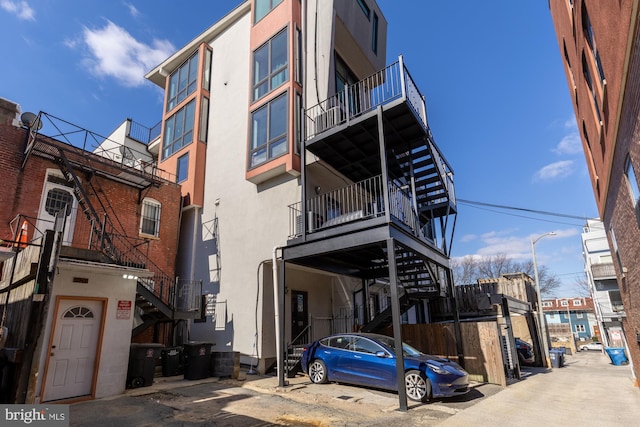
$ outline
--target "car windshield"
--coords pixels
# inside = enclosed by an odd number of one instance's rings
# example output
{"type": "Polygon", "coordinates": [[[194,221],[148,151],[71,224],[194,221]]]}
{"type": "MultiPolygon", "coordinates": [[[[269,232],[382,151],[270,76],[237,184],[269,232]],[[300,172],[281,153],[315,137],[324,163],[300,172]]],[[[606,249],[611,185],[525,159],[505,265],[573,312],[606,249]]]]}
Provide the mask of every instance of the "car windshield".
{"type": "MultiPolygon", "coordinates": [[[[423,353],[416,349],[406,343],[403,343],[403,356],[419,356],[423,354],[423,353]]],[[[395,353],[395,341],[393,337],[383,337],[376,339],[381,343],[388,347],[395,353]]]]}

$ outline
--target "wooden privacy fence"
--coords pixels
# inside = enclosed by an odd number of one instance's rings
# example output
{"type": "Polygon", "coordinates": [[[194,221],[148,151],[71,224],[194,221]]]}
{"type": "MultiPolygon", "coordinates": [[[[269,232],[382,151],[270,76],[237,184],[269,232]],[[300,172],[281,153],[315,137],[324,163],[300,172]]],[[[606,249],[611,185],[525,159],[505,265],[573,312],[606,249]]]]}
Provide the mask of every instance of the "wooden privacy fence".
{"type": "MultiPolygon", "coordinates": [[[[499,328],[497,322],[493,321],[485,322],[465,322],[460,324],[462,337],[464,360],[464,368],[469,374],[471,380],[496,384],[506,387],[506,377],[502,354],[499,328]]],[[[451,359],[457,362],[458,358],[454,326],[452,322],[448,324],[426,324],[402,325],[402,333],[403,341],[413,346],[422,352],[451,359]]]]}

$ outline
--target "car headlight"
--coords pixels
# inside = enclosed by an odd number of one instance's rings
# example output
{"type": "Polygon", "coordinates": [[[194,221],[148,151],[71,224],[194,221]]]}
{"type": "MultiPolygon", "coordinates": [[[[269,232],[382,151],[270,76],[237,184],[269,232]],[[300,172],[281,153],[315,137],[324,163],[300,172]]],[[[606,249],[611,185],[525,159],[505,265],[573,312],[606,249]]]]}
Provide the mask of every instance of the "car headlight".
{"type": "Polygon", "coordinates": [[[429,364],[427,364],[428,368],[432,370],[434,372],[441,375],[448,374],[449,372],[441,367],[435,365],[429,364]]]}

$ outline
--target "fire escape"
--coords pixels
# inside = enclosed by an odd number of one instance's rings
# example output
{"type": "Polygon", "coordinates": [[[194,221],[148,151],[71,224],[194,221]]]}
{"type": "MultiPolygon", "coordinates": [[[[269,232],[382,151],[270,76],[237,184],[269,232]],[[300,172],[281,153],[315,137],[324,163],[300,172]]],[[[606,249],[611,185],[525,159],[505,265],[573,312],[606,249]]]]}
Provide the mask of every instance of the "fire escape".
{"type": "Polygon", "coordinates": [[[302,173],[302,201],[290,206],[290,236],[283,253],[283,261],[339,274],[360,278],[366,296],[369,283],[386,283],[391,296],[390,306],[378,313],[365,313],[364,323],[359,325],[360,331],[373,332],[391,326],[399,328],[400,316],[414,306],[418,318],[427,321],[426,307],[430,301],[447,295],[452,285],[449,257],[457,210],[453,182],[453,171],[436,145],[427,121],[425,101],[400,58],[397,62],[322,102],[306,111],[306,150],[347,178],[352,184],[309,197],[306,166],[302,173]]]}
{"type": "MultiPolygon", "coordinates": [[[[144,322],[133,329],[134,336],[158,321],[188,319],[200,316],[200,283],[178,280],[166,273],[152,261],[144,248],[148,248],[148,242],[134,236],[126,236],[115,213],[118,207],[112,207],[107,196],[92,185],[91,178],[97,176],[119,182],[137,189],[141,199],[142,192],[151,186],[159,186],[171,178],[166,172],[156,168],[154,164],[147,162],[132,163],[127,156],[118,156],[107,151],[88,152],[86,148],[107,139],[49,114],[41,112],[29,132],[23,165],[23,170],[31,155],[52,160],[58,167],[78,202],[78,210],[89,224],[88,235],[74,237],[73,243],[69,247],[62,246],[61,257],[85,259],[129,267],[145,269],[151,273],[150,277],[137,277],[137,290],[136,305],[144,322]],[[47,136],[39,132],[45,119],[55,133],[47,136]],[[86,178],[84,186],[80,177],[86,178]],[[113,212],[112,217],[106,212],[113,212]]],[[[119,144],[113,152],[124,153],[119,144]]]]}

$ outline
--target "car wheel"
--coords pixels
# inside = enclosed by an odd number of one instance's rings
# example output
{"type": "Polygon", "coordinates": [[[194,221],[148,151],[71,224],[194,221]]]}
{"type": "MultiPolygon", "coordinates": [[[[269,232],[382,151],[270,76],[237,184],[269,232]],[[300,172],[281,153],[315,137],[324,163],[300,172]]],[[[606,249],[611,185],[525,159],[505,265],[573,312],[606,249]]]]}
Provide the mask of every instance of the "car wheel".
{"type": "Polygon", "coordinates": [[[410,370],[405,375],[405,385],[407,397],[411,400],[421,402],[426,402],[431,396],[431,385],[428,378],[418,370],[410,370]]]}
{"type": "Polygon", "coordinates": [[[320,359],[316,359],[309,365],[308,372],[309,377],[311,382],[319,384],[320,383],[326,383],[328,382],[326,366],[320,359]]]}

